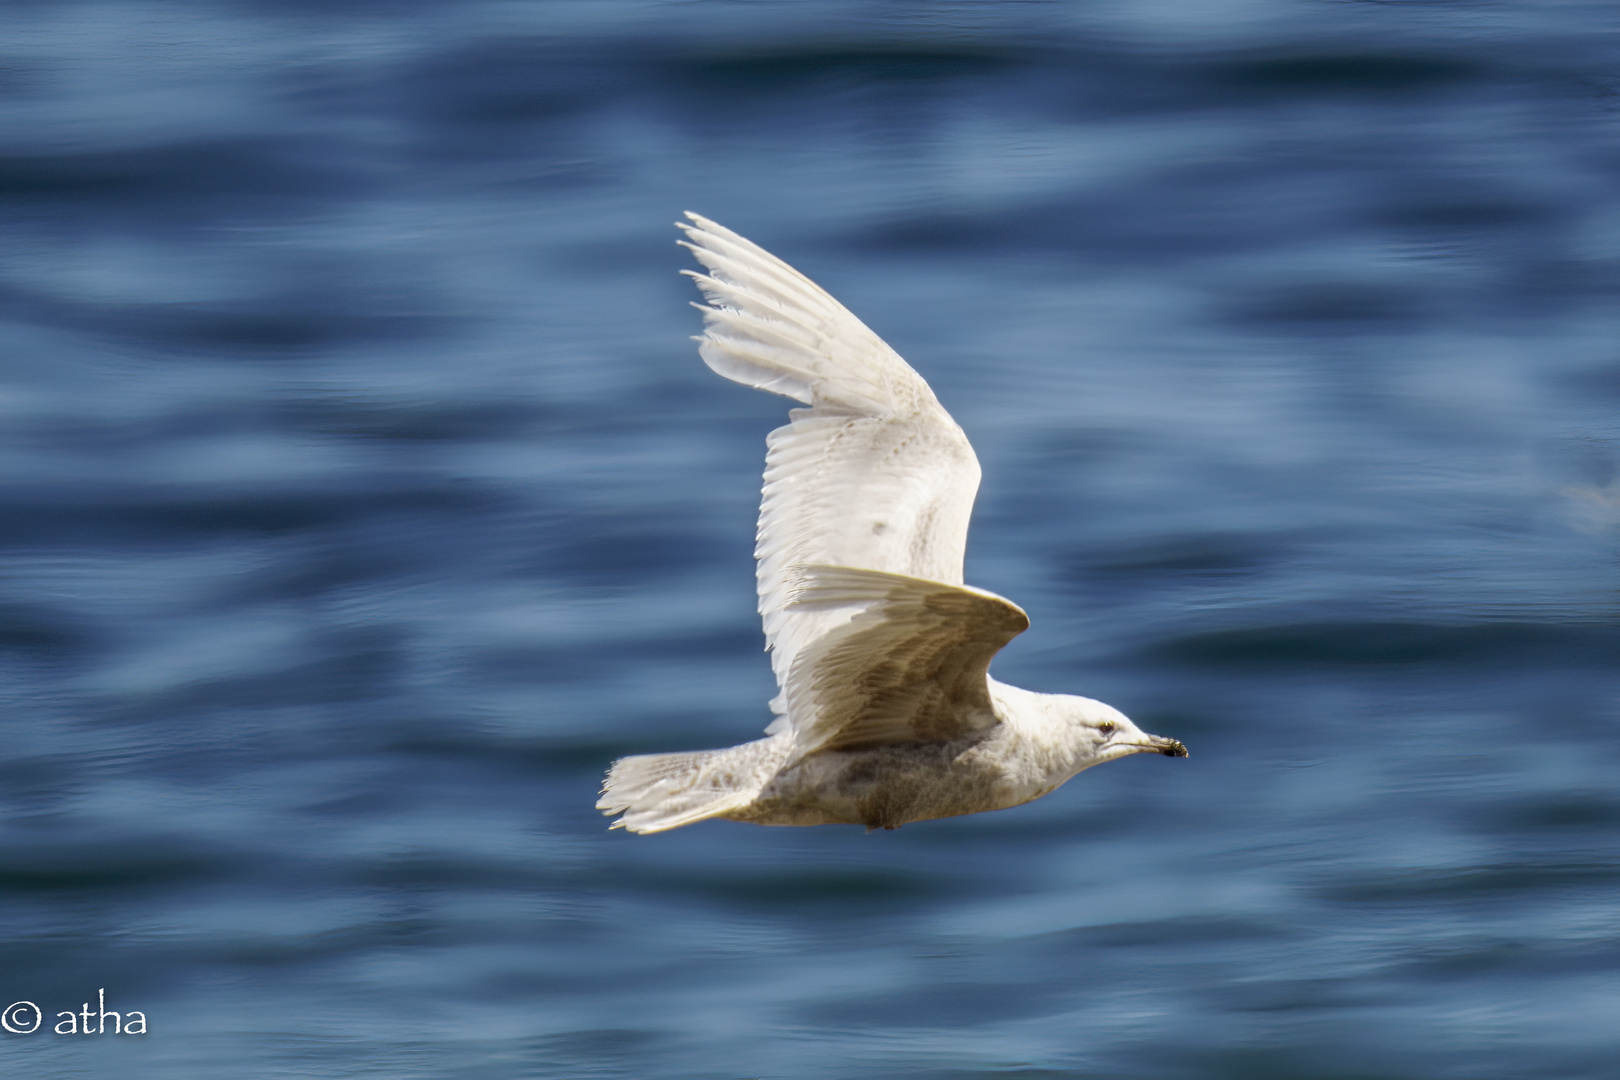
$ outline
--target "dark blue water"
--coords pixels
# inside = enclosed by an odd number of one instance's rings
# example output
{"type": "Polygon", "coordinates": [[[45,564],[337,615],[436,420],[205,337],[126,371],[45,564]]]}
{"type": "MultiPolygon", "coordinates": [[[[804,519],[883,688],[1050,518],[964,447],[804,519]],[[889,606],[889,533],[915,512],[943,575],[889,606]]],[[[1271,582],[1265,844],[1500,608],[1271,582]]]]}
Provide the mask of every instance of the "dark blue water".
{"type": "Polygon", "coordinates": [[[0,18],[0,995],[41,1006],[40,1031],[0,1035],[4,1072],[37,1077],[744,1078],[1604,1078],[1620,1075],[1620,17],[1613,3],[540,3],[99,3],[8,4],[0,18]],[[752,603],[751,538],[765,436],[787,403],[720,381],[700,364],[672,220],[685,208],[708,214],[789,259],[839,296],[920,369],[975,442],[985,470],[967,577],[1024,605],[1035,623],[996,663],[1007,682],[1098,697],[1191,747],[1191,760],[1126,759],[1021,809],[876,833],[709,823],[654,838],[610,834],[592,805],[603,768],[622,753],[730,745],[758,734],[772,688],[752,603]],[[145,1013],[148,1035],[54,1035],[51,1026],[105,989],[107,1009],[145,1013]]]}

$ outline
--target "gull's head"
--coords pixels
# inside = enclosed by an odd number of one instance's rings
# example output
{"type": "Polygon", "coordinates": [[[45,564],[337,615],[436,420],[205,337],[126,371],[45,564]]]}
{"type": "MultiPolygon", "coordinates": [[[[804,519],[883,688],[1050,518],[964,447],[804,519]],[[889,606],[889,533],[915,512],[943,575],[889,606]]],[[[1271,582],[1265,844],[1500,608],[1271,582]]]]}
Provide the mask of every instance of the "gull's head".
{"type": "Polygon", "coordinates": [[[1145,733],[1123,714],[1105,703],[1082,697],[1067,695],[1052,695],[1058,703],[1057,711],[1063,720],[1067,736],[1076,753],[1077,770],[1132,754],[1151,752],[1173,757],[1188,757],[1187,749],[1179,740],[1145,733]]]}

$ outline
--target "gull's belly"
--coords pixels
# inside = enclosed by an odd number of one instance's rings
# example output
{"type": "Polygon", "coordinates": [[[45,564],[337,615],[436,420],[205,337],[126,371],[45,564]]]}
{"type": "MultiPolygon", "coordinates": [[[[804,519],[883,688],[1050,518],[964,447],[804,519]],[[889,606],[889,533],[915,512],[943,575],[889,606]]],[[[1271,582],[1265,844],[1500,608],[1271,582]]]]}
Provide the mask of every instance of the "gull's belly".
{"type": "Polygon", "coordinates": [[[1031,781],[1013,749],[996,736],[945,743],[922,743],[824,752],[811,756],[773,777],[750,805],[724,815],[735,820],[767,825],[863,824],[870,828],[896,828],[909,822],[1000,809],[1029,801],[1055,786],[1031,781]]]}

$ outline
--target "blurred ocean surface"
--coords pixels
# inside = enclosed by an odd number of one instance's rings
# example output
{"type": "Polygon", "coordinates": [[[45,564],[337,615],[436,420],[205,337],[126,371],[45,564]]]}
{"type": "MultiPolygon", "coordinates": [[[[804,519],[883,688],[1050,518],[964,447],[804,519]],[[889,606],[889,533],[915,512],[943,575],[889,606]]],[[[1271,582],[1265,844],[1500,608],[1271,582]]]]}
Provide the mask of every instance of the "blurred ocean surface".
{"type": "Polygon", "coordinates": [[[5,1072],[36,1077],[747,1078],[1608,1078],[1620,1071],[1620,7],[1608,2],[626,3],[99,3],[9,3],[0,28],[0,999],[41,1005],[41,1031],[0,1037],[5,1072]],[[762,729],[772,688],[753,607],[751,540],[765,437],[788,403],[723,382],[700,364],[672,220],[690,207],[748,235],[814,276],[913,362],[970,434],[985,466],[967,577],[1026,606],[1035,624],[996,664],[1006,681],[1103,698],[1193,753],[1109,764],[1026,808],[880,833],[711,823],[649,839],[608,832],[591,802],[615,755],[736,744],[762,729]],[[56,1036],[50,1025],[106,987],[108,1008],[145,1012],[148,1036],[56,1036]]]}

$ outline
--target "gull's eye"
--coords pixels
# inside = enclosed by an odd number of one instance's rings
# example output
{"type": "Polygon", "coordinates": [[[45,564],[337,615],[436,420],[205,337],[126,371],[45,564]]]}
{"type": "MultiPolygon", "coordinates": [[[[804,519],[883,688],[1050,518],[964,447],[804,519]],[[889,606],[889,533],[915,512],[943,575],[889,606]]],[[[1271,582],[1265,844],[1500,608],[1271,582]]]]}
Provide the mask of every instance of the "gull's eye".
{"type": "Polygon", "coordinates": [[[1104,721],[1098,725],[1098,729],[1102,734],[1107,735],[1111,734],[1117,729],[1117,724],[1112,721],[1104,721]]]}

